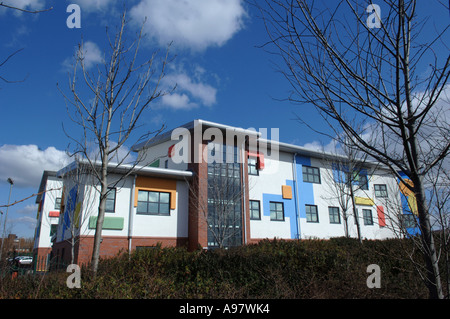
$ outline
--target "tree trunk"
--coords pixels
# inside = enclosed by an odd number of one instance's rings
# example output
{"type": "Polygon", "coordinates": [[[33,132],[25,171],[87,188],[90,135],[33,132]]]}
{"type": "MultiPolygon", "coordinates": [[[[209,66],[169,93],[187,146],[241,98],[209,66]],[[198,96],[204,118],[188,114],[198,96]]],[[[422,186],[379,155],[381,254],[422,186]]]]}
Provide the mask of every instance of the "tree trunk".
{"type": "Polygon", "coordinates": [[[429,291],[429,297],[433,299],[443,299],[444,297],[443,293],[437,254],[428,211],[425,200],[425,195],[422,180],[420,177],[414,176],[412,180],[414,186],[419,220],[419,227],[422,233],[421,238],[424,249],[424,257],[427,273],[427,279],[426,284],[429,291]]]}
{"type": "Polygon", "coordinates": [[[358,214],[357,209],[355,203],[354,193],[353,188],[352,181],[349,176],[347,176],[348,186],[350,193],[352,205],[353,212],[357,229],[357,233],[359,242],[362,243],[361,233],[360,228],[358,214]]]}
{"type": "Polygon", "coordinates": [[[105,212],[106,208],[106,200],[108,188],[107,177],[107,168],[108,160],[107,156],[104,156],[102,162],[102,167],[101,178],[102,176],[101,185],[100,200],[97,220],[95,233],[94,238],[94,242],[92,260],[92,269],[95,276],[98,269],[99,258],[100,254],[100,245],[102,241],[102,230],[104,219],[105,212]]]}

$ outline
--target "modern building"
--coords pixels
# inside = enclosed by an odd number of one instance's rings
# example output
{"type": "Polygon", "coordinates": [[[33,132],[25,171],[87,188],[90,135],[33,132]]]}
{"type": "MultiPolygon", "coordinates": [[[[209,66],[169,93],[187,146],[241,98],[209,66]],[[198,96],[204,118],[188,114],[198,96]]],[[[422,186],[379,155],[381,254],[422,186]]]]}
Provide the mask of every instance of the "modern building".
{"type": "Polygon", "coordinates": [[[33,253],[37,271],[45,271],[48,269],[52,248],[52,244],[51,239],[56,233],[59,221],[62,189],[62,180],[56,176],[56,172],[52,171],[44,171],[36,199],[36,204],[38,204],[37,220],[34,241],[33,253]]]}
{"type": "MultiPolygon", "coordinates": [[[[192,250],[199,248],[207,249],[237,246],[275,238],[290,240],[346,236],[373,239],[381,239],[399,236],[398,229],[402,220],[401,202],[398,181],[387,169],[374,162],[359,162],[349,173],[347,159],[342,156],[325,153],[277,141],[277,131],[271,128],[271,139],[265,139],[266,132],[238,128],[201,120],[195,120],[138,145],[134,149],[140,162],[138,166],[110,164],[109,170],[109,190],[106,203],[106,213],[102,230],[101,257],[113,256],[122,251],[157,246],[185,246],[192,250]],[[346,192],[337,190],[343,183],[347,186],[346,192]],[[352,197],[348,195],[348,185],[352,185],[352,197]]],[[[99,201],[99,184],[86,169],[88,163],[79,161],[64,168],[56,174],[64,183],[61,205],[61,213],[53,247],[54,256],[68,263],[85,263],[91,258],[99,201]]]]}

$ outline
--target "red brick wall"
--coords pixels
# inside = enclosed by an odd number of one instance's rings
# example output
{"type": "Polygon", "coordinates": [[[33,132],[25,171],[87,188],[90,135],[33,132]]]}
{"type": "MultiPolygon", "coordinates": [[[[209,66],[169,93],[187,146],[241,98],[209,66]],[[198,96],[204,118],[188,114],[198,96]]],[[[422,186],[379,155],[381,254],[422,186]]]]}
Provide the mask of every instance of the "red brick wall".
{"type": "MultiPolygon", "coordinates": [[[[121,252],[125,252],[128,251],[129,243],[129,239],[126,237],[112,236],[104,236],[100,247],[100,258],[108,258],[116,256],[121,252]]],[[[135,250],[137,246],[150,247],[160,244],[163,247],[187,246],[188,238],[149,237],[133,237],[131,240],[131,250],[135,250]]],[[[91,260],[93,250],[94,236],[84,236],[86,237],[77,238],[78,242],[75,248],[75,263],[79,265],[88,264],[91,260]]],[[[55,256],[59,256],[59,261],[63,260],[66,264],[70,263],[70,252],[71,246],[69,242],[66,241],[55,244],[53,250],[55,256]],[[62,256],[62,249],[64,249],[64,256],[62,256]]]]}
{"type": "Polygon", "coordinates": [[[36,264],[36,270],[39,271],[46,271],[47,269],[48,264],[47,263],[48,259],[48,255],[51,253],[52,249],[53,248],[47,247],[44,248],[40,248],[34,249],[33,254],[34,263],[36,264]]]}
{"type": "Polygon", "coordinates": [[[207,162],[203,160],[202,154],[206,147],[206,141],[196,146],[192,138],[192,148],[193,152],[199,152],[200,163],[194,163],[194,157],[191,153],[191,163],[188,164],[188,169],[192,171],[194,175],[190,183],[189,198],[188,232],[189,241],[188,245],[188,249],[192,251],[199,247],[207,247],[207,230],[206,217],[204,211],[207,210],[207,162]]]}

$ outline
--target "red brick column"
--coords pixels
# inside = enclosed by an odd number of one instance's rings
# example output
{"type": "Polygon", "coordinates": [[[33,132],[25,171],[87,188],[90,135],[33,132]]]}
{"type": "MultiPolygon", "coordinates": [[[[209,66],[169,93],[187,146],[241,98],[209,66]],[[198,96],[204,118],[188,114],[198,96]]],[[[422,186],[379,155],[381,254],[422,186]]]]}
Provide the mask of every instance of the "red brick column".
{"type": "Polygon", "coordinates": [[[192,171],[194,175],[190,183],[189,198],[188,230],[188,249],[192,251],[199,247],[207,247],[207,224],[205,212],[207,209],[207,181],[208,177],[207,172],[207,163],[203,158],[203,151],[207,148],[206,141],[196,145],[194,139],[191,142],[191,163],[188,164],[188,169],[192,171]],[[194,151],[198,154],[199,163],[194,163],[194,151]]]}

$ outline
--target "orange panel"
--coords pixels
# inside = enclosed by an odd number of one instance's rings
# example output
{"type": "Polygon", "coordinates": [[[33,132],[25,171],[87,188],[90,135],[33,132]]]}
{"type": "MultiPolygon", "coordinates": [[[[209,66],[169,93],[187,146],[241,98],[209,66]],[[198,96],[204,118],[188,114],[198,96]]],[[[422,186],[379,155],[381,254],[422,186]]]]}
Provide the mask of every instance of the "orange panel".
{"type": "Polygon", "coordinates": [[[141,190],[161,192],[166,192],[170,193],[170,209],[176,209],[176,180],[171,180],[167,179],[157,178],[138,176],[136,179],[136,186],[135,195],[134,206],[137,207],[138,201],[138,191],[141,190]]]}
{"type": "Polygon", "coordinates": [[[291,186],[283,185],[282,186],[282,197],[285,199],[292,199],[292,190],[291,186]]]}

